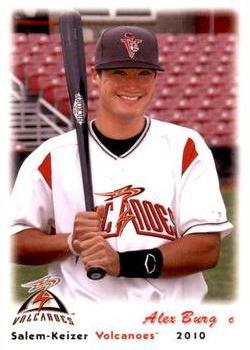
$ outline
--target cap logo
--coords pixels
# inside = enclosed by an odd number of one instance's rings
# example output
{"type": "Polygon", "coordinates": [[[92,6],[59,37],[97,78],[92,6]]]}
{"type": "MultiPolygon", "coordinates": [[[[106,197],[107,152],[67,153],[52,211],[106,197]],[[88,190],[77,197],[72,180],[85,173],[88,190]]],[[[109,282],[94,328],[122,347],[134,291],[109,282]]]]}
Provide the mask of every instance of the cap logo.
{"type": "Polygon", "coordinates": [[[124,43],[125,46],[128,53],[130,59],[131,58],[132,59],[139,50],[139,44],[143,43],[142,42],[142,40],[138,38],[136,38],[134,33],[128,32],[126,33],[125,33],[123,38],[121,38],[121,42],[124,43]]]}

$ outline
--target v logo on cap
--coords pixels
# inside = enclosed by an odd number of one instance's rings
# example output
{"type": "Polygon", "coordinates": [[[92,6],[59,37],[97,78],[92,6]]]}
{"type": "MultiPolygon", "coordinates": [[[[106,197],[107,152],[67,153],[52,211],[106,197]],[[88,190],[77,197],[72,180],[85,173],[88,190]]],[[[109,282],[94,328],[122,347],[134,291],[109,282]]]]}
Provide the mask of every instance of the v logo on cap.
{"type": "Polygon", "coordinates": [[[139,44],[143,43],[142,42],[142,40],[138,38],[136,38],[134,34],[130,32],[126,32],[128,33],[125,33],[123,38],[121,38],[121,42],[124,43],[125,46],[127,50],[129,57],[132,59],[139,50],[139,44]]]}

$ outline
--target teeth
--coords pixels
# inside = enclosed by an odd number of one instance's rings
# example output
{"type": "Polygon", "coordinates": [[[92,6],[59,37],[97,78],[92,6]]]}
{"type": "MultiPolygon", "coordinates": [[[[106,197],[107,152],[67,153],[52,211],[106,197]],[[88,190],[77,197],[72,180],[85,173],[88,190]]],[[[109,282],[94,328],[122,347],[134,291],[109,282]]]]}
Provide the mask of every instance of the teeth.
{"type": "Polygon", "coordinates": [[[120,96],[121,98],[132,101],[138,100],[140,98],[137,96],[133,97],[129,96],[125,96],[124,95],[120,96]]]}

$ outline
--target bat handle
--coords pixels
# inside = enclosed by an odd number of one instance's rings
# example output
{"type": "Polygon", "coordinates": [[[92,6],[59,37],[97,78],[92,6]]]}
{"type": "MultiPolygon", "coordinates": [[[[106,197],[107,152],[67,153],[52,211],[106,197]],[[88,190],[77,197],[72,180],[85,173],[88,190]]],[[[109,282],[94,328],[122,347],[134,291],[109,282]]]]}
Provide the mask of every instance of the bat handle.
{"type": "Polygon", "coordinates": [[[87,272],[87,277],[93,280],[99,280],[103,278],[106,274],[105,270],[101,269],[103,268],[97,267],[94,267],[90,268],[87,272]]]}

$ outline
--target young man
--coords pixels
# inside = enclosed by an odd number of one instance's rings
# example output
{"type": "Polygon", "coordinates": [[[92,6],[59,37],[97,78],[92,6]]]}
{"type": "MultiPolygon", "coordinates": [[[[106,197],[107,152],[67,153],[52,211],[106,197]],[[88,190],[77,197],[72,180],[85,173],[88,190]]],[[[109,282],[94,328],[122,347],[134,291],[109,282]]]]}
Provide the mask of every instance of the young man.
{"type": "Polygon", "coordinates": [[[97,43],[95,66],[92,70],[92,78],[99,91],[99,103],[96,118],[89,126],[94,198],[97,211],[85,212],[78,151],[75,131],[50,139],[29,156],[20,170],[13,192],[13,208],[12,237],[15,262],[28,265],[49,264],[49,274],[61,276],[61,283],[54,289],[58,296],[80,300],[104,301],[118,299],[122,301],[142,299],[148,301],[194,300],[201,301],[208,290],[201,271],[214,267],[219,257],[221,236],[229,231],[232,226],[227,219],[212,155],[202,138],[194,130],[150,119],[144,113],[153,96],[158,70],[162,70],[158,60],[157,40],[151,32],[142,28],[125,26],[106,29],[97,43]],[[106,271],[106,276],[97,282],[88,278],[85,271],[92,267],[100,267],[106,271]]]}

